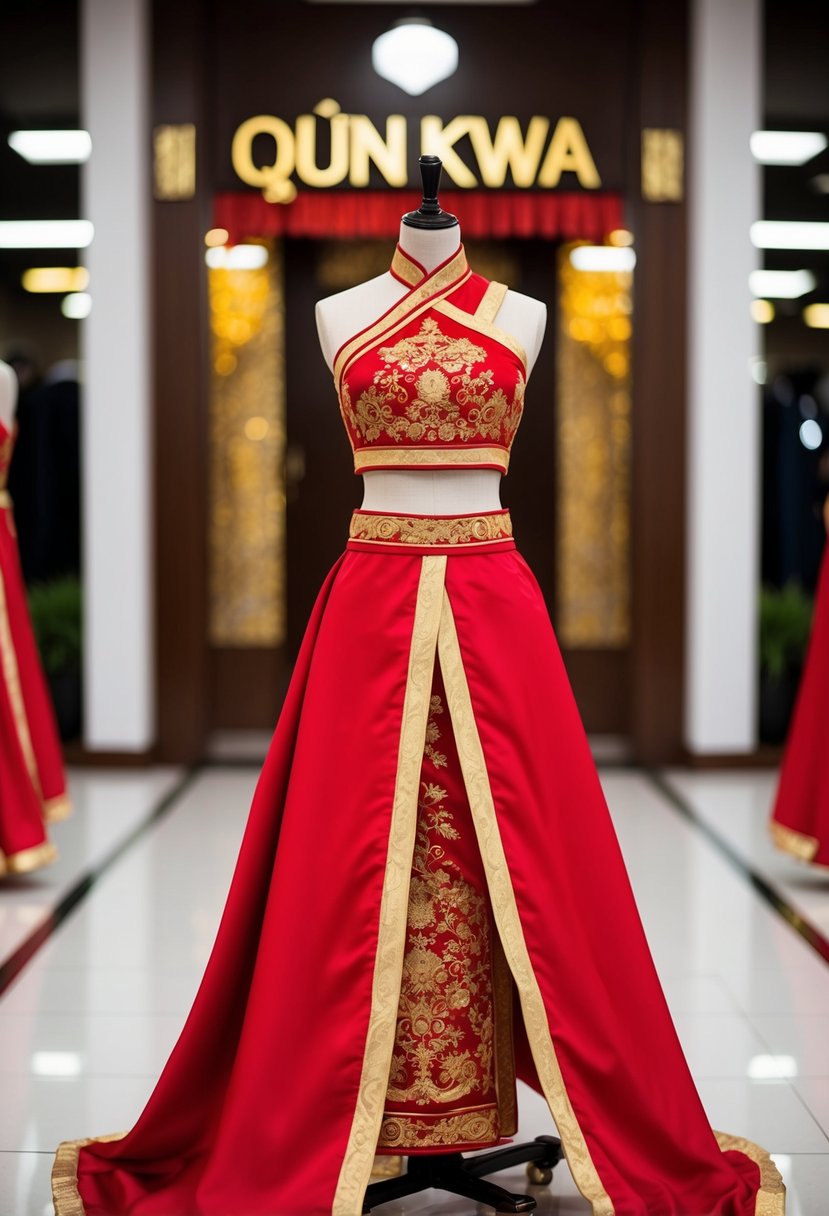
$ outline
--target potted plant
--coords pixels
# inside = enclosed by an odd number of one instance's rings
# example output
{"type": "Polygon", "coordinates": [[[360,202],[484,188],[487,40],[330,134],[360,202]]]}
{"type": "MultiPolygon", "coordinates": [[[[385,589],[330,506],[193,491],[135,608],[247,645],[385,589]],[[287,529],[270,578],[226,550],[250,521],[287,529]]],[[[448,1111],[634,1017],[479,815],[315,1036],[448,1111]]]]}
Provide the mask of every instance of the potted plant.
{"type": "Polygon", "coordinates": [[[763,587],[760,598],[760,737],[763,742],[779,744],[785,739],[797,692],[802,666],[809,640],[813,606],[812,598],[796,583],[791,582],[782,588],[763,587]]]}
{"type": "Polygon", "coordinates": [[[79,579],[74,576],[66,576],[59,579],[30,587],[28,594],[29,608],[40,656],[52,696],[61,737],[64,741],[76,738],[80,734],[82,718],[81,663],[82,646],[81,589],[79,579]]]}

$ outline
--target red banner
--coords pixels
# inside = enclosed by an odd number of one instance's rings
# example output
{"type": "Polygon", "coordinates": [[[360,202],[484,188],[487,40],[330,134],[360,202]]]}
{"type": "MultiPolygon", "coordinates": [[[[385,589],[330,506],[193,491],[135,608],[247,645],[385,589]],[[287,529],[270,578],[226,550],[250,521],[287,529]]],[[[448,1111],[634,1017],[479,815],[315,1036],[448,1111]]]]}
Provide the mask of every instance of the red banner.
{"type": "MultiPolygon", "coordinates": [[[[294,236],[320,238],[396,238],[402,214],[413,192],[359,191],[325,192],[301,192],[291,204],[270,204],[254,193],[220,193],[214,199],[214,225],[228,230],[230,244],[254,237],[294,236]]],[[[620,193],[567,192],[555,193],[504,191],[451,191],[441,193],[442,208],[459,215],[466,238],[501,237],[602,240],[610,231],[623,226],[623,203],[620,193]]]]}

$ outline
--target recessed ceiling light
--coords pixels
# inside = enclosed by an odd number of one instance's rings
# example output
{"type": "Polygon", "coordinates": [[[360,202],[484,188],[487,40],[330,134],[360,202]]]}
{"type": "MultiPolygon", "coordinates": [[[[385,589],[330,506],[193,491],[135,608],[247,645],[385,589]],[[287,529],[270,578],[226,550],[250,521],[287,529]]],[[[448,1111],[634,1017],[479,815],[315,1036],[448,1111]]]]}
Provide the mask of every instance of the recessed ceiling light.
{"type": "Polygon", "coordinates": [[[824,250],[829,248],[829,222],[809,222],[760,220],[751,225],[751,241],[757,248],[775,249],[824,250]]]}
{"type": "Polygon", "coordinates": [[[388,31],[377,38],[372,45],[372,66],[377,74],[413,96],[420,95],[455,72],[458,64],[458,44],[452,36],[436,27],[427,19],[411,18],[398,22],[388,31]]]}
{"type": "Polygon", "coordinates": [[[94,232],[92,222],[85,220],[0,220],[0,248],[44,248],[48,249],[67,248],[85,248],[91,243],[94,232]]]}
{"type": "Polygon", "coordinates": [[[636,262],[636,256],[633,248],[599,245],[580,245],[571,250],[569,260],[575,270],[591,272],[628,272],[634,269],[636,262]]]}
{"type": "Polygon", "coordinates": [[[827,147],[828,140],[824,134],[819,132],[789,131],[755,131],[750,138],[750,145],[753,156],[759,163],[767,165],[801,165],[812,159],[827,147]]]}
{"type": "Polygon", "coordinates": [[[798,270],[754,270],[749,277],[750,290],[755,297],[785,298],[792,299],[797,298],[813,290],[816,285],[815,275],[805,269],[798,270]]]}
{"type": "Polygon", "coordinates": [[[803,318],[807,326],[811,328],[829,329],[829,303],[814,303],[805,307],[803,311],[803,318]]]}
{"type": "Polygon", "coordinates": [[[18,154],[31,164],[50,164],[83,163],[89,158],[91,151],[91,136],[86,130],[17,130],[8,135],[8,143],[18,154]]]}

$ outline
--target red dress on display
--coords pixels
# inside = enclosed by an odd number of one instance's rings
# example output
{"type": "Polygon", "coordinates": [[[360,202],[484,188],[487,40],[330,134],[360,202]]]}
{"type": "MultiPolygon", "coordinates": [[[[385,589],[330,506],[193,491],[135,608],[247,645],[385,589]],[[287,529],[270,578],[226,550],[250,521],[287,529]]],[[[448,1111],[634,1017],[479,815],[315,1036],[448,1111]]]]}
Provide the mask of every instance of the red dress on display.
{"type": "MultiPolygon", "coordinates": [[[[216,944],[186,1026],[139,1121],[125,1137],[63,1143],[52,1177],[57,1216],[359,1216],[376,1152],[431,1153],[492,1144],[515,1131],[515,1072],[545,1096],[577,1186],[599,1216],[780,1216],[785,1192],[775,1166],[757,1145],[711,1131],[689,1073],[655,972],[606,805],[539,588],[514,544],[508,511],[436,518],[356,511],[347,546],[319,594],[256,793],[216,944]]],[[[461,249],[431,274],[398,252],[392,269],[410,288],[401,301],[338,352],[334,373],[357,467],[505,467],[524,399],[525,359],[518,345],[492,323],[505,289],[471,274],[461,249]]]]}
{"type": "Polygon", "coordinates": [[[6,489],[7,475],[13,447],[13,437],[0,421],[0,875],[27,872],[50,863],[57,855],[54,845],[48,840],[45,823],[66,817],[70,810],[56,724],[33,636],[18,553],[11,500],[6,489]]]}
{"type": "MultiPolygon", "coordinates": [[[[815,600],[812,634],[782,764],[778,789],[770,825],[773,840],[777,847],[802,861],[829,868],[829,774],[826,769],[829,750],[829,717],[826,706],[826,694],[829,687],[829,541],[824,550],[815,600]]],[[[829,500],[825,512],[829,527],[829,500]]]]}

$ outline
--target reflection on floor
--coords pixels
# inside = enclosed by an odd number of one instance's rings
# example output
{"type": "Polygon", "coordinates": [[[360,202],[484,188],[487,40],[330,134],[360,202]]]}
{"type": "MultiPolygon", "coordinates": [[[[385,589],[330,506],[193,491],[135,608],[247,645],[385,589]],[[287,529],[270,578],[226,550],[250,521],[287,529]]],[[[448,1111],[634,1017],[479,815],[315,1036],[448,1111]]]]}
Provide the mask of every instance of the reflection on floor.
{"type": "MultiPolygon", "coordinates": [[[[125,1129],[134,1122],[179,1031],[212,944],[256,777],[255,768],[209,768],[184,787],[169,812],[132,841],[0,998],[0,1209],[3,1216],[48,1216],[51,1153],[58,1140],[125,1129]]],[[[647,777],[632,770],[605,771],[603,781],[654,955],[690,1064],[713,1126],[748,1136],[772,1150],[789,1186],[788,1216],[826,1216],[829,1191],[829,968],[706,837],[647,777]]],[[[100,865],[175,785],[181,775],[171,770],[72,775],[77,816],[54,830],[63,857],[57,868],[0,886],[0,966],[84,873],[100,865]]],[[[825,934],[829,929],[829,875],[818,878],[768,849],[764,828],[774,777],[763,773],[674,773],[666,779],[703,819],[825,934]]],[[[536,1190],[540,1213],[587,1213],[564,1165],[557,1168],[551,1191],[536,1190]]],[[[469,1216],[474,1206],[433,1192],[387,1211],[469,1216]]],[[[521,1138],[553,1130],[542,1101],[525,1089],[521,1095],[521,1138]]],[[[524,1189],[524,1171],[499,1176],[514,1189],[524,1189]]]]}

